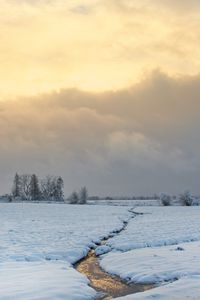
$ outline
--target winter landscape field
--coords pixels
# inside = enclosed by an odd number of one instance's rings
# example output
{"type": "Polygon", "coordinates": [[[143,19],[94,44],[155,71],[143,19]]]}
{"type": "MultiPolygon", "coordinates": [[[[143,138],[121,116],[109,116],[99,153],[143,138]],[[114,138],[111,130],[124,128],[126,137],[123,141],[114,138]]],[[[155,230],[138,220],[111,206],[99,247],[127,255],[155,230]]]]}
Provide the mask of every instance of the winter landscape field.
{"type": "Polygon", "coordinates": [[[118,299],[198,299],[200,292],[200,207],[183,207],[179,206],[167,207],[138,207],[133,209],[136,214],[131,212],[131,207],[123,206],[86,205],[48,204],[40,204],[20,203],[15,204],[0,203],[0,210],[0,300],[82,300],[97,299],[98,293],[90,287],[89,279],[75,270],[74,264],[86,255],[91,248],[97,248],[101,240],[107,238],[105,249],[107,253],[99,256],[100,266],[108,272],[119,276],[128,282],[156,284],[154,288],[148,291],[126,296],[118,299]],[[127,221],[127,227],[121,232],[119,231],[127,221]]]}
{"type": "Polygon", "coordinates": [[[200,0],[0,0],[0,206],[0,300],[189,300],[200,300],[200,95],[200,0]]]}

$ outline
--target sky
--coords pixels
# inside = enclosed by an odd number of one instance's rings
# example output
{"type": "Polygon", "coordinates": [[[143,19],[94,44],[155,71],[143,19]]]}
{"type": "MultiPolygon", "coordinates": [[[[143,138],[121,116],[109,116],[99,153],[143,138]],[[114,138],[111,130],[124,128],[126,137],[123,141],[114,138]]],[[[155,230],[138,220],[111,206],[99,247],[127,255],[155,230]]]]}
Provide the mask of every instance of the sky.
{"type": "Polygon", "coordinates": [[[36,173],[40,177],[50,174],[61,175],[65,182],[66,195],[86,184],[91,195],[145,195],[163,192],[176,194],[188,189],[195,193],[199,193],[200,163],[199,115],[200,109],[200,4],[199,0],[47,0],[0,0],[0,39],[0,181],[0,193],[10,192],[13,177],[16,171],[20,173],[36,173]]]}

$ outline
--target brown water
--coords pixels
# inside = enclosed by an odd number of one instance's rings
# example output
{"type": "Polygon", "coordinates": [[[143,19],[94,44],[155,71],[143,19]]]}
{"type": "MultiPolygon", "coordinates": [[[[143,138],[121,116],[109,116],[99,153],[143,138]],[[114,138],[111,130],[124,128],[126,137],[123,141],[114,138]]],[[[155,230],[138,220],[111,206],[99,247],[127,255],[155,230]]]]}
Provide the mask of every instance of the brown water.
{"type": "Polygon", "coordinates": [[[101,295],[97,299],[109,300],[114,298],[131,294],[144,291],[152,288],[155,286],[151,285],[133,284],[134,283],[129,284],[123,281],[117,276],[113,276],[107,273],[100,267],[98,257],[96,257],[95,252],[91,250],[86,258],[85,258],[76,265],[76,270],[83,274],[87,276],[90,281],[90,286],[96,290],[101,295]]]}
{"type": "MultiPolygon", "coordinates": [[[[109,300],[117,297],[124,296],[138,292],[142,292],[155,287],[155,285],[147,284],[139,284],[129,283],[122,281],[120,277],[114,276],[106,272],[100,267],[98,258],[95,254],[94,250],[91,250],[86,257],[76,264],[75,268],[79,272],[87,276],[90,281],[90,286],[95,289],[98,293],[98,299],[105,300],[109,300]]],[[[116,236],[126,229],[128,222],[124,220],[123,226],[120,230],[113,232],[116,236]]],[[[132,218],[141,213],[135,213],[132,208],[128,211],[132,214],[132,218]]],[[[102,240],[101,245],[106,244],[109,238],[102,240]]]]}

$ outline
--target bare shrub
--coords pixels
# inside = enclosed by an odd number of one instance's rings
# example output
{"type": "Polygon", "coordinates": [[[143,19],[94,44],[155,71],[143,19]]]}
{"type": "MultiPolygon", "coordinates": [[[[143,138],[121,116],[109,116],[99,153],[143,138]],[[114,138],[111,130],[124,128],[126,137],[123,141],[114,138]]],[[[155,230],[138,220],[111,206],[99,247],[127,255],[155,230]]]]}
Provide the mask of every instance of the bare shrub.
{"type": "Polygon", "coordinates": [[[194,198],[189,191],[186,191],[182,194],[181,194],[179,198],[182,205],[185,206],[192,206],[194,203],[194,198]]]}
{"type": "Polygon", "coordinates": [[[74,191],[69,197],[68,200],[70,204],[78,204],[79,200],[79,198],[78,193],[74,191]]]}
{"type": "Polygon", "coordinates": [[[171,197],[169,195],[165,194],[161,194],[160,199],[163,206],[170,206],[171,204],[171,197]]]}

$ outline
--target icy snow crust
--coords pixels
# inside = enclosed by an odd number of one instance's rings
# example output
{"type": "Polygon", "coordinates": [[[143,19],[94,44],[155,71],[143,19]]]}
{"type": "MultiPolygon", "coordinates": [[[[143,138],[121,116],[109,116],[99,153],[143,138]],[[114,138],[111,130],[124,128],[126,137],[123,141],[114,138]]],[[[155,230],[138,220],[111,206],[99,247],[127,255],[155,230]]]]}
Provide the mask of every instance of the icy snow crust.
{"type": "Polygon", "coordinates": [[[151,290],[144,292],[116,299],[130,300],[151,299],[167,299],[177,300],[194,299],[192,300],[200,299],[200,207],[143,207],[135,209],[138,213],[143,211],[144,215],[139,215],[130,221],[125,231],[110,240],[109,243],[112,247],[113,251],[104,255],[101,261],[101,265],[106,271],[118,275],[125,280],[141,283],[154,283],[162,285],[151,290]]]}
{"type": "Polygon", "coordinates": [[[130,215],[127,211],[127,208],[117,207],[67,205],[55,204],[31,204],[14,203],[10,204],[0,204],[0,300],[59,300],[57,299],[80,300],[93,299],[95,295],[95,291],[88,286],[88,279],[73,269],[71,265],[87,254],[88,250],[114,230],[119,230],[123,225],[122,221],[127,219],[130,215]]]}

